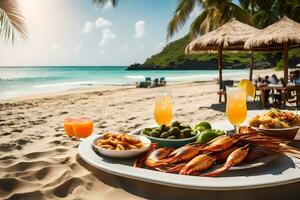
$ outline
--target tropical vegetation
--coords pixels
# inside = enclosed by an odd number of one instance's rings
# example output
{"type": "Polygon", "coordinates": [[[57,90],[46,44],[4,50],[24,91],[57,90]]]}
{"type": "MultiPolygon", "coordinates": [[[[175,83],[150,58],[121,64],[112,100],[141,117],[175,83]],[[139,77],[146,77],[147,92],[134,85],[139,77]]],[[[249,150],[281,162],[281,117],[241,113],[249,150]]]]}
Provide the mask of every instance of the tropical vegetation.
{"type": "MultiPolygon", "coordinates": [[[[163,69],[167,67],[171,68],[182,69],[189,67],[194,63],[195,66],[191,69],[217,69],[216,62],[216,57],[215,53],[204,53],[189,55],[184,54],[185,48],[189,42],[190,37],[187,34],[186,36],[173,42],[171,42],[160,52],[152,56],[145,61],[144,66],[154,66],[156,69],[159,68],[163,69]]],[[[251,63],[251,54],[246,52],[223,52],[223,61],[226,69],[234,66],[234,68],[241,67],[241,68],[246,67],[251,63]]],[[[257,64],[267,66],[267,62],[274,66],[281,60],[281,52],[254,52],[254,59],[257,64]]],[[[289,55],[290,65],[293,66],[300,62],[300,48],[290,50],[289,55]]],[[[282,68],[279,67],[275,69],[281,70],[282,68]]]]}
{"type": "Polygon", "coordinates": [[[201,9],[199,13],[195,18],[190,27],[189,33],[193,38],[200,34],[204,34],[205,33],[213,30],[224,24],[226,22],[233,17],[237,18],[242,22],[250,24],[251,22],[251,17],[249,13],[239,6],[230,0],[179,0],[175,11],[173,17],[169,23],[167,30],[167,38],[171,38],[186,22],[196,7],[200,7],[201,9]]]}
{"type": "Polygon", "coordinates": [[[189,33],[192,38],[215,29],[227,22],[230,18],[234,17],[242,22],[250,24],[258,28],[263,28],[277,21],[285,15],[296,21],[300,21],[300,0],[239,0],[239,4],[235,4],[232,0],[179,0],[177,7],[171,20],[168,26],[168,33],[167,38],[171,37],[184,25],[196,6],[198,6],[202,8],[198,15],[191,24],[189,33]]]}
{"type": "Polygon", "coordinates": [[[9,42],[14,42],[16,38],[21,38],[25,39],[27,34],[27,30],[26,25],[25,25],[23,16],[19,8],[18,1],[16,0],[0,0],[0,37],[2,41],[9,42]]]}

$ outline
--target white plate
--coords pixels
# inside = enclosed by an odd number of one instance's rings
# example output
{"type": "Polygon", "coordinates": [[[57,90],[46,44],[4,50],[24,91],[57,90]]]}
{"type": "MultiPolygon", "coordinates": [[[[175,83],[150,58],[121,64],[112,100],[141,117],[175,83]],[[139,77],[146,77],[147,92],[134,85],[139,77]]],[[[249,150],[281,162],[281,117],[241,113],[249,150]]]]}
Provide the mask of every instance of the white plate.
{"type": "MultiPolygon", "coordinates": [[[[292,183],[300,181],[300,160],[295,159],[285,156],[281,156],[266,165],[250,169],[228,171],[223,175],[219,177],[208,177],[186,176],[159,172],[151,170],[131,167],[134,159],[117,159],[105,157],[101,157],[91,148],[93,140],[99,135],[91,135],[91,136],[83,140],[78,147],[79,154],[82,159],[89,164],[99,169],[107,172],[113,174],[133,179],[142,180],[147,182],[183,188],[209,190],[235,190],[268,187],[292,183]]],[[[231,126],[227,121],[213,124],[213,128],[221,128],[230,130],[231,126]]]]}
{"type": "Polygon", "coordinates": [[[265,165],[275,159],[277,156],[270,155],[270,156],[263,157],[255,160],[249,163],[239,164],[241,165],[235,166],[230,168],[229,170],[238,170],[254,168],[259,167],[265,165]]]}
{"type": "Polygon", "coordinates": [[[89,164],[101,170],[117,175],[133,179],[142,180],[148,182],[171,186],[185,188],[194,189],[217,190],[234,190],[267,187],[292,183],[300,181],[300,161],[298,160],[283,156],[276,159],[267,165],[251,169],[228,171],[224,176],[211,178],[209,177],[185,176],[176,174],[164,173],[146,169],[132,167],[133,159],[117,159],[106,157],[101,157],[91,148],[93,140],[99,136],[95,135],[92,135],[81,142],[78,148],[80,157],[89,164]]]}
{"type": "Polygon", "coordinates": [[[146,151],[150,146],[151,142],[147,137],[139,135],[133,135],[131,136],[140,139],[144,146],[145,147],[138,149],[126,150],[120,151],[112,150],[101,148],[96,145],[95,146],[95,141],[103,137],[102,136],[102,135],[97,136],[92,143],[93,146],[95,150],[101,154],[109,157],[120,158],[127,158],[134,157],[146,151]]]}

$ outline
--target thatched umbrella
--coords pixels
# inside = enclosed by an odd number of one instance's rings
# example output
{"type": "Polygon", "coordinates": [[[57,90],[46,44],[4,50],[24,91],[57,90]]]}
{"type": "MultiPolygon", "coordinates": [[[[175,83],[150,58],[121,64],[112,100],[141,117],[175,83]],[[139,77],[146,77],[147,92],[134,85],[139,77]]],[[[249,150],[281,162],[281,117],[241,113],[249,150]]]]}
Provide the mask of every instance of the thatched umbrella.
{"type": "Polygon", "coordinates": [[[245,42],[245,49],[251,49],[257,51],[283,51],[284,59],[284,79],[286,84],[288,81],[288,49],[293,48],[300,47],[300,24],[292,20],[285,16],[281,19],[273,24],[260,31],[245,42]]]}
{"type": "MultiPolygon", "coordinates": [[[[217,29],[197,38],[188,44],[186,48],[186,54],[195,53],[199,51],[218,51],[218,59],[219,79],[220,89],[222,89],[222,70],[223,66],[222,59],[222,51],[225,50],[235,51],[238,50],[244,50],[244,45],[245,41],[257,33],[258,29],[251,26],[238,21],[234,18],[230,20],[222,26],[217,29]]],[[[252,62],[251,69],[252,71],[253,64],[252,62]]],[[[252,76],[251,72],[250,70],[251,78],[252,76]]],[[[252,61],[253,63],[253,58],[252,61]]]]}

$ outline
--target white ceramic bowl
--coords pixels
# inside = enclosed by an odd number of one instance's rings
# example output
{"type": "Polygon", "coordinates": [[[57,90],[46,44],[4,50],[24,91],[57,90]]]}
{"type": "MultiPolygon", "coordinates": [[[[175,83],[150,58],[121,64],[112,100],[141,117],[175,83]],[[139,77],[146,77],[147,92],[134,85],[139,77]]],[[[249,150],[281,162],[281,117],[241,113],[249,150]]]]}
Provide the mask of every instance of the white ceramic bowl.
{"type": "Polygon", "coordinates": [[[95,144],[95,142],[103,137],[102,135],[98,135],[100,136],[95,139],[94,138],[93,145],[94,149],[101,154],[109,157],[120,158],[125,158],[134,157],[146,151],[150,146],[151,142],[147,137],[139,135],[129,135],[132,137],[139,138],[144,145],[144,147],[139,149],[125,150],[119,151],[115,150],[111,150],[99,147],[95,144]]]}

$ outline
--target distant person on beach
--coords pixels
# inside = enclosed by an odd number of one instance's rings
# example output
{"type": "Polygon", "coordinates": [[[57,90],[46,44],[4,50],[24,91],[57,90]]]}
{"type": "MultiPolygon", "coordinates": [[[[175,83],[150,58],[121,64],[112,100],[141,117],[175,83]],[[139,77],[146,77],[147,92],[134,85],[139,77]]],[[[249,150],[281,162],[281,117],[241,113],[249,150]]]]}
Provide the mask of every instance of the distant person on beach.
{"type": "Polygon", "coordinates": [[[278,84],[279,82],[279,81],[278,77],[274,74],[273,74],[270,79],[270,83],[273,84],[278,84]]]}
{"type": "Polygon", "coordinates": [[[265,77],[263,81],[263,83],[268,84],[272,83],[270,81],[270,79],[268,75],[266,76],[265,77]]]}
{"type": "Polygon", "coordinates": [[[295,84],[300,85],[300,71],[299,70],[295,70],[294,73],[294,78],[295,84]]]}

